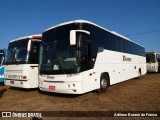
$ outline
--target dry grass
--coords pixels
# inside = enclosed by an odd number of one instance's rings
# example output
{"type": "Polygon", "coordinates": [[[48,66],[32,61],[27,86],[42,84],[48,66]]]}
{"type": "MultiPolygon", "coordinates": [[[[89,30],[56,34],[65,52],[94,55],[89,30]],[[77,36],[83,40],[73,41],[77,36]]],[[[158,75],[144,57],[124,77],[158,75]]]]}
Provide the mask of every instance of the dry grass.
{"type": "MultiPolygon", "coordinates": [[[[14,88],[12,88],[2,85],[0,85],[0,91],[3,90],[7,89],[7,91],[3,92],[3,94],[0,99],[0,111],[160,111],[160,74],[148,74],[139,79],[134,79],[111,86],[106,93],[100,94],[97,93],[93,91],[94,92],[87,93],[83,95],[71,95],[55,94],[51,93],[41,92],[36,89],[32,90],[26,90],[14,88]]],[[[122,119],[143,119],[141,118],[108,118],[111,119],[117,120],[122,119]]],[[[69,120],[76,119],[72,117],[68,118],[60,118],[63,119],[67,119],[69,120]]],[[[58,116],[57,118],[42,118],[45,119],[55,119],[59,120],[58,116]]],[[[81,120],[83,119],[87,119],[89,118],[75,118],[81,120]]],[[[97,118],[91,118],[91,117],[88,119],[93,119],[97,120],[97,118]]],[[[101,119],[107,119],[105,118],[98,118],[101,119]]]]}

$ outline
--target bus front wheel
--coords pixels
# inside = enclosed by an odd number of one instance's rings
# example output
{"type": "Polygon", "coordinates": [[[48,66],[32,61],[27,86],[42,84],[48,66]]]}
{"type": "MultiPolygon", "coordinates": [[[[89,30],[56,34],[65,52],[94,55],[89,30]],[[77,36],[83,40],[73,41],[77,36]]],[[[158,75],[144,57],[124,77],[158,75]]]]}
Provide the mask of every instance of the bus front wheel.
{"type": "Polygon", "coordinates": [[[109,78],[106,74],[102,74],[100,78],[100,88],[98,90],[99,93],[106,92],[107,89],[109,84],[109,78]]]}

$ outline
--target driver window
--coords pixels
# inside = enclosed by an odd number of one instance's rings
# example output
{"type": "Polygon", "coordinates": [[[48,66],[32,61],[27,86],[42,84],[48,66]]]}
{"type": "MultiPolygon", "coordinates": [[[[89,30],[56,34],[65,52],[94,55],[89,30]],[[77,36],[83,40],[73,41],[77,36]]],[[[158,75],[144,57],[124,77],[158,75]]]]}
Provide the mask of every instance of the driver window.
{"type": "Polygon", "coordinates": [[[37,64],[39,61],[39,55],[40,43],[34,43],[33,41],[31,48],[31,56],[30,57],[31,63],[37,64]]]}

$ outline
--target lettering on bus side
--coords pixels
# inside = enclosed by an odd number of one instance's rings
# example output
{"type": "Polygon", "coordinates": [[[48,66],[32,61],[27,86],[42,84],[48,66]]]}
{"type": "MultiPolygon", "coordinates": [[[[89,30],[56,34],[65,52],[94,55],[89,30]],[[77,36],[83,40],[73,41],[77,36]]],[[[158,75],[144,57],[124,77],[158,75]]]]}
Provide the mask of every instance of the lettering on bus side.
{"type": "Polygon", "coordinates": [[[123,61],[126,61],[131,62],[132,60],[133,59],[126,57],[124,54],[123,56],[123,61]]]}

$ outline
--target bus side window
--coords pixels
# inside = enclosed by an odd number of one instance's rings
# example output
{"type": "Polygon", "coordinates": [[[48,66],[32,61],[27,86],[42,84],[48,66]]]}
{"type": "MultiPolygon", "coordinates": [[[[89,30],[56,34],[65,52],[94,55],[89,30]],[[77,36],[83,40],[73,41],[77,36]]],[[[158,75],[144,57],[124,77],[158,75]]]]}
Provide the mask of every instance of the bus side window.
{"type": "Polygon", "coordinates": [[[32,46],[30,59],[31,61],[31,63],[37,64],[39,61],[39,52],[40,44],[38,43],[34,44],[36,43],[33,43],[32,46]]]}

